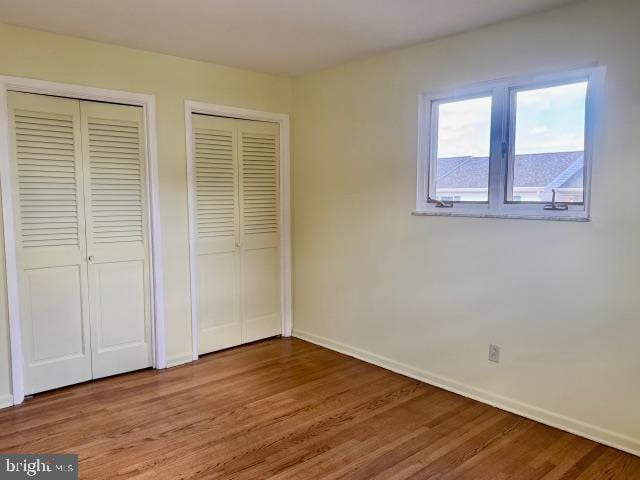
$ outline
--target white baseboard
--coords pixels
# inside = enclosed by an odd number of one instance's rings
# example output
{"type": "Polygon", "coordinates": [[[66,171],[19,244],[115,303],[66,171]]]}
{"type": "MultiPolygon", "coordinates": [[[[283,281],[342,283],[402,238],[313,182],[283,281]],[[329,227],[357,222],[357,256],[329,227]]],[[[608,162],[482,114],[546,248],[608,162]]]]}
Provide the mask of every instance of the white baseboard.
{"type": "Polygon", "coordinates": [[[589,439],[640,457],[640,440],[614,432],[562,415],[456,381],[355,347],[304,331],[294,329],[293,336],[395,372],[498,408],[589,439]]]}
{"type": "Polygon", "coordinates": [[[14,404],[12,395],[0,395],[0,408],[4,408],[15,405],[14,404]]]}
{"type": "Polygon", "coordinates": [[[167,368],[169,368],[188,363],[193,361],[193,358],[192,353],[188,353],[190,354],[186,354],[167,359],[167,368]]]}

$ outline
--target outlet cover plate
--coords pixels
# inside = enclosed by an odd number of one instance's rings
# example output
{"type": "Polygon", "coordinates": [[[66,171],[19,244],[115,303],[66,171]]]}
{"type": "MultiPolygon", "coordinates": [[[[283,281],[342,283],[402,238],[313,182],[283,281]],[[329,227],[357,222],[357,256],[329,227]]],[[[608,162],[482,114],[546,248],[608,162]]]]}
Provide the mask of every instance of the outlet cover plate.
{"type": "Polygon", "coordinates": [[[500,347],[496,345],[492,344],[490,344],[489,353],[489,361],[496,363],[499,363],[500,359],[500,347]]]}

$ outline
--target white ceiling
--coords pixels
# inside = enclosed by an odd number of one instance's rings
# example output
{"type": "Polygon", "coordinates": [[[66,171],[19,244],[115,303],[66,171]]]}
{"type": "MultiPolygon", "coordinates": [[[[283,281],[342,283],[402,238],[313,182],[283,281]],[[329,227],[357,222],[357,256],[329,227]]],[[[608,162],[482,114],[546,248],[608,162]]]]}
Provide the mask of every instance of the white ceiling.
{"type": "Polygon", "coordinates": [[[409,45],[572,2],[571,0],[13,0],[0,0],[0,22],[18,25],[141,49],[283,75],[298,75],[403,46],[409,45]]]}

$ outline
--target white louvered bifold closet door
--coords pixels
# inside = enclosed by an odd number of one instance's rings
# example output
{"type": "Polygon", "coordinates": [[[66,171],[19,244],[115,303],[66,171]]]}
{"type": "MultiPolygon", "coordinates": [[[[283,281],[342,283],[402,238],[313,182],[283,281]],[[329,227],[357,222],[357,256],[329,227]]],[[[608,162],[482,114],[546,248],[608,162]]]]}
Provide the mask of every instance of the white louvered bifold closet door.
{"type": "Polygon", "coordinates": [[[13,192],[21,320],[25,363],[25,393],[30,394],[101,377],[151,366],[150,299],[144,146],[144,126],[141,108],[11,92],[8,96],[12,155],[13,192]]]}
{"type": "Polygon", "coordinates": [[[79,102],[75,100],[9,92],[8,96],[12,157],[13,195],[17,261],[19,273],[20,306],[25,370],[25,393],[30,394],[88,380],[92,378],[86,259],[80,113],[79,102]]]}
{"type": "Polygon", "coordinates": [[[151,346],[149,266],[147,236],[147,200],[144,125],[142,108],[138,107],[81,101],[82,141],[84,156],[88,269],[92,338],[93,377],[97,378],[152,366],[152,350],[151,346]]]}
{"type": "Polygon", "coordinates": [[[242,318],[242,342],[249,342],[280,334],[282,330],[280,291],[281,272],[280,261],[279,200],[279,161],[280,153],[278,125],[273,123],[238,120],[238,128],[240,172],[240,219],[242,318]]]}
{"type": "Polygon", "coordinates": [[[237,158],[237,133],[236,120],[202,115],[192,115],[193,133],[192,145],[193,155],[193,192],[195,207],[195,219],[197,283],[198,352],[202,354],[240,344],[242,340],[240,308],[239,249],[238,165],[237,158]]]}
{"type": "Polygon", "coordinates": [[[193,194],[195,213],[197,288],[198,349],[201,354],[276,335],[281,334],[280,295],[279,164],[279,132],[277,124],[194,114],[192,118],[193,130],[192,148],[193,194]]]}

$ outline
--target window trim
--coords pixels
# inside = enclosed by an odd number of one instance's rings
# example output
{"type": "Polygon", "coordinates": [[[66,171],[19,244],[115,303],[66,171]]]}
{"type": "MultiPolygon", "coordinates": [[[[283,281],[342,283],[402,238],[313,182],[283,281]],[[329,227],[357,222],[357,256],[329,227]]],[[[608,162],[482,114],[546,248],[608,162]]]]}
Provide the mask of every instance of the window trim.
{"type": "Polygon", "coordinates": [[[597,121],[600,117],[603,85],[606,67],[596,66],[554,73],[513,77],[480,83],[466,87],[434,92],[423,92],[419,98],[417,180],[416,215],[452,216],[586,221],[590,221],[590,199],[593,156],[597,132],[597,121]],[[515,111],[515,104],[510,100],[514,90],[542,88],[586,80],[588,83],[585,113],[584,190],[584,203],[568,204],[568,210],[544,210],[545,203],[507,203],[507,193],[509,170],[509,158],[513,149],[514,135],[510,135],[511,116],[515,111]],[[437,141],[437,120],[434,116],[434,105],[444,101],[476,98],[492,94],[490,153],[489,158],[489,185],[488,202],[454,202],[454,208],[442,208],[428,201],[429,192],[435,190],[435,163],[431,159],[435,158],[437,141]]]}

